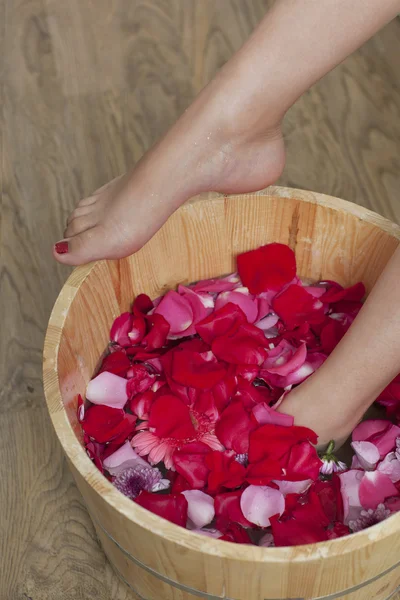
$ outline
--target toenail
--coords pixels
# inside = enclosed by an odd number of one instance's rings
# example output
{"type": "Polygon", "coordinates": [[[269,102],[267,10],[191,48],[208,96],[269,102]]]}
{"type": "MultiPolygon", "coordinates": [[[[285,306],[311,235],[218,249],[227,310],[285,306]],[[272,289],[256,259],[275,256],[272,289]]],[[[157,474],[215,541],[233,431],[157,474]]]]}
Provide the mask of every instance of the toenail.
{"type": "Polygon", "coordinates": [[[57,254],[64,254],[68,253],[69,249],[69,246],[68,241],[60,241],[55,244],[55,250],[57,254]]]}

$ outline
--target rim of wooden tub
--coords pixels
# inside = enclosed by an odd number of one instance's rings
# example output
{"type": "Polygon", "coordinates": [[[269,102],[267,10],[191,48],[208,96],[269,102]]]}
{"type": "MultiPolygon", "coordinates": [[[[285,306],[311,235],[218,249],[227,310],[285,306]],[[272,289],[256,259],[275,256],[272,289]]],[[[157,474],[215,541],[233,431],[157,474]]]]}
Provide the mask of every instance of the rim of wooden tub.
{"type": "MultiPolygon", "coordinates": [[[[185,548],[200,551],[213,556],[242,561],[261,562],[300,562],[346,554],[384,538],[395,530],[400,530],[400,511],[386,520],[363,531],[338,539],[300,546],[269,548],[238,544],[211,538],[197,534],[171,523],[141,507],[118,491],[100,472],[87,455],[74,432],[63,405],[58,378],[58,354],[62,329],[77,290],[95,266],[95,262],[75,269],[64,285],[55,303],[50,318],[44,346],[44,361],[43,372],[45,397],[49,413],[58,438],[68,458],[77,470],[98,494],[102,490],[101,497],[120,513],[145,529],[162,536],[166,539],[185,548]],[[54,323],[57,314],[57,327],[52,327],[54,323]],[[60,312],[62,319],[60,327],[60,312]]],[[[295,199],[325,206],[331,209],[345,212],[377,226],[394,238],[400,239],[400,226],[370,210],[339,198],[304,190],[276,186],[272,186],[264,190],[251,194],[295,199]]],[[[193,199],[189,202],[196,202],[200,200],[221,198],[222,194],[207,193],[193,199]]],[[[231,197],[245,196],[236,194],[231,197]]]]}

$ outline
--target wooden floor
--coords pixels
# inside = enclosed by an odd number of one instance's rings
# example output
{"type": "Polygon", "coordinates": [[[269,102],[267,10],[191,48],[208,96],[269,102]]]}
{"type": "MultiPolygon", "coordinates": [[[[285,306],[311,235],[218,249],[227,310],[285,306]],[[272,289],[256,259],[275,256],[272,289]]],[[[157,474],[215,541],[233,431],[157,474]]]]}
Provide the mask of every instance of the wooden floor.
{"type": "MultiPolygon", "coordinates": [[[[46,324],[54,301],[69,271],[52,261],[51,245],[61,237],[66,218],[77,200],[129,167],[182,112],[201,88],[242,43],[269,6],[267,0],[41,0],[0,0],[1,102],[4,122],[0,128],[2,147],[1,265],[0,466],[0,600],[127,600],[134,597],[116,578],[96,540],[95,532],[62,455],[46,413],[41,382],[41,353],[46,324]]],[[[400,222],[400,20],[396,20],[353,56],[309,91],[288,114],[285,125],[289,161],[279,183],[340,196],[364,205],[400,222]]]]}

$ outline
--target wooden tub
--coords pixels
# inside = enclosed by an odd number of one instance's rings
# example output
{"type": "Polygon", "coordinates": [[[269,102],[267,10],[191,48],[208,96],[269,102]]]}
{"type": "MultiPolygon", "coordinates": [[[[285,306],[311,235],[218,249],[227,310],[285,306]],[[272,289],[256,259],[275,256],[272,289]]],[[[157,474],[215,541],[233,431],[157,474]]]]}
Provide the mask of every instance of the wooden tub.
{"type": "Polygon", "coordinates": [[[62,290],[51,315],[44,348],[44,388],[49,412],[74,477],[84,499],[104,550],[116,571],[138,597],[147,600],[219,600],[298,600],[309,599],[388,600],[400,584],[400,513],[369,529],[346,538],[300,547],[268,549],[228,543],[194,534],[148,512],[118,492],[100,473],[87,456],[82,446],[82,436],[76,416],[76,395],[84,391],[107,345],[110,326],[114,318],[129,308],[136,294],[143,292],[154,298],[177,284],[229,273],[235,269],[235,257],[238,253],[275,241],[289,244],[296,252],[299,275],[314,279],[334,279],[346,286],[363,279],[369,291],[398,244],[400,230],[398,226],[363,208],[338,199],[309,192],[275,187],[261,193],[226,197],[211,193],[182,207],[141,251],[121,261],[101,262],[75,269],[62,290]]]}

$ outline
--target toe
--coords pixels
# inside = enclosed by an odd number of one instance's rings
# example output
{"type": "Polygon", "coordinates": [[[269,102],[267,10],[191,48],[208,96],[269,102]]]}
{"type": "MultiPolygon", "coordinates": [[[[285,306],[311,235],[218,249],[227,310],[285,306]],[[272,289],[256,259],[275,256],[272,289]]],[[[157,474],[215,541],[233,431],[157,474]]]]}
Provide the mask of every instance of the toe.
{"type": "Polygon", "coordinates": [[[87,207],[90,206],[95,203],[98,199],[97,197],[93,195],[94,196],[87,197],[79,201],[77,209],[74,210],[76,210],[83,207],[87,207]]]}
{"type": "Polygon", "coordinates": [[[72,237],[59,242],[54,246],[53,253],[55,259],[64,264],[75,266],[84,264],[104,258],[108,258],[106,250],[104,247],[104,232],[101,226],[95,226],[72,237]]]}
{"type": "Polygon", "coordinates": [[[94,208],[89,205],[88,206],[84,206],[76,208],[69,216],[67,220],[67,225],[68,225],[75,219],[86,215],[90,213],[93,209],[94,208]]]}
{"type": "Polygon", "coordinates": [[[64,237],[67,238],[72,237],[81,233],[95,226],[97,222],[97,218],[95,214],[87,214],[87,215],[75,218],[68,225],[64,232],[64,237]]]}

